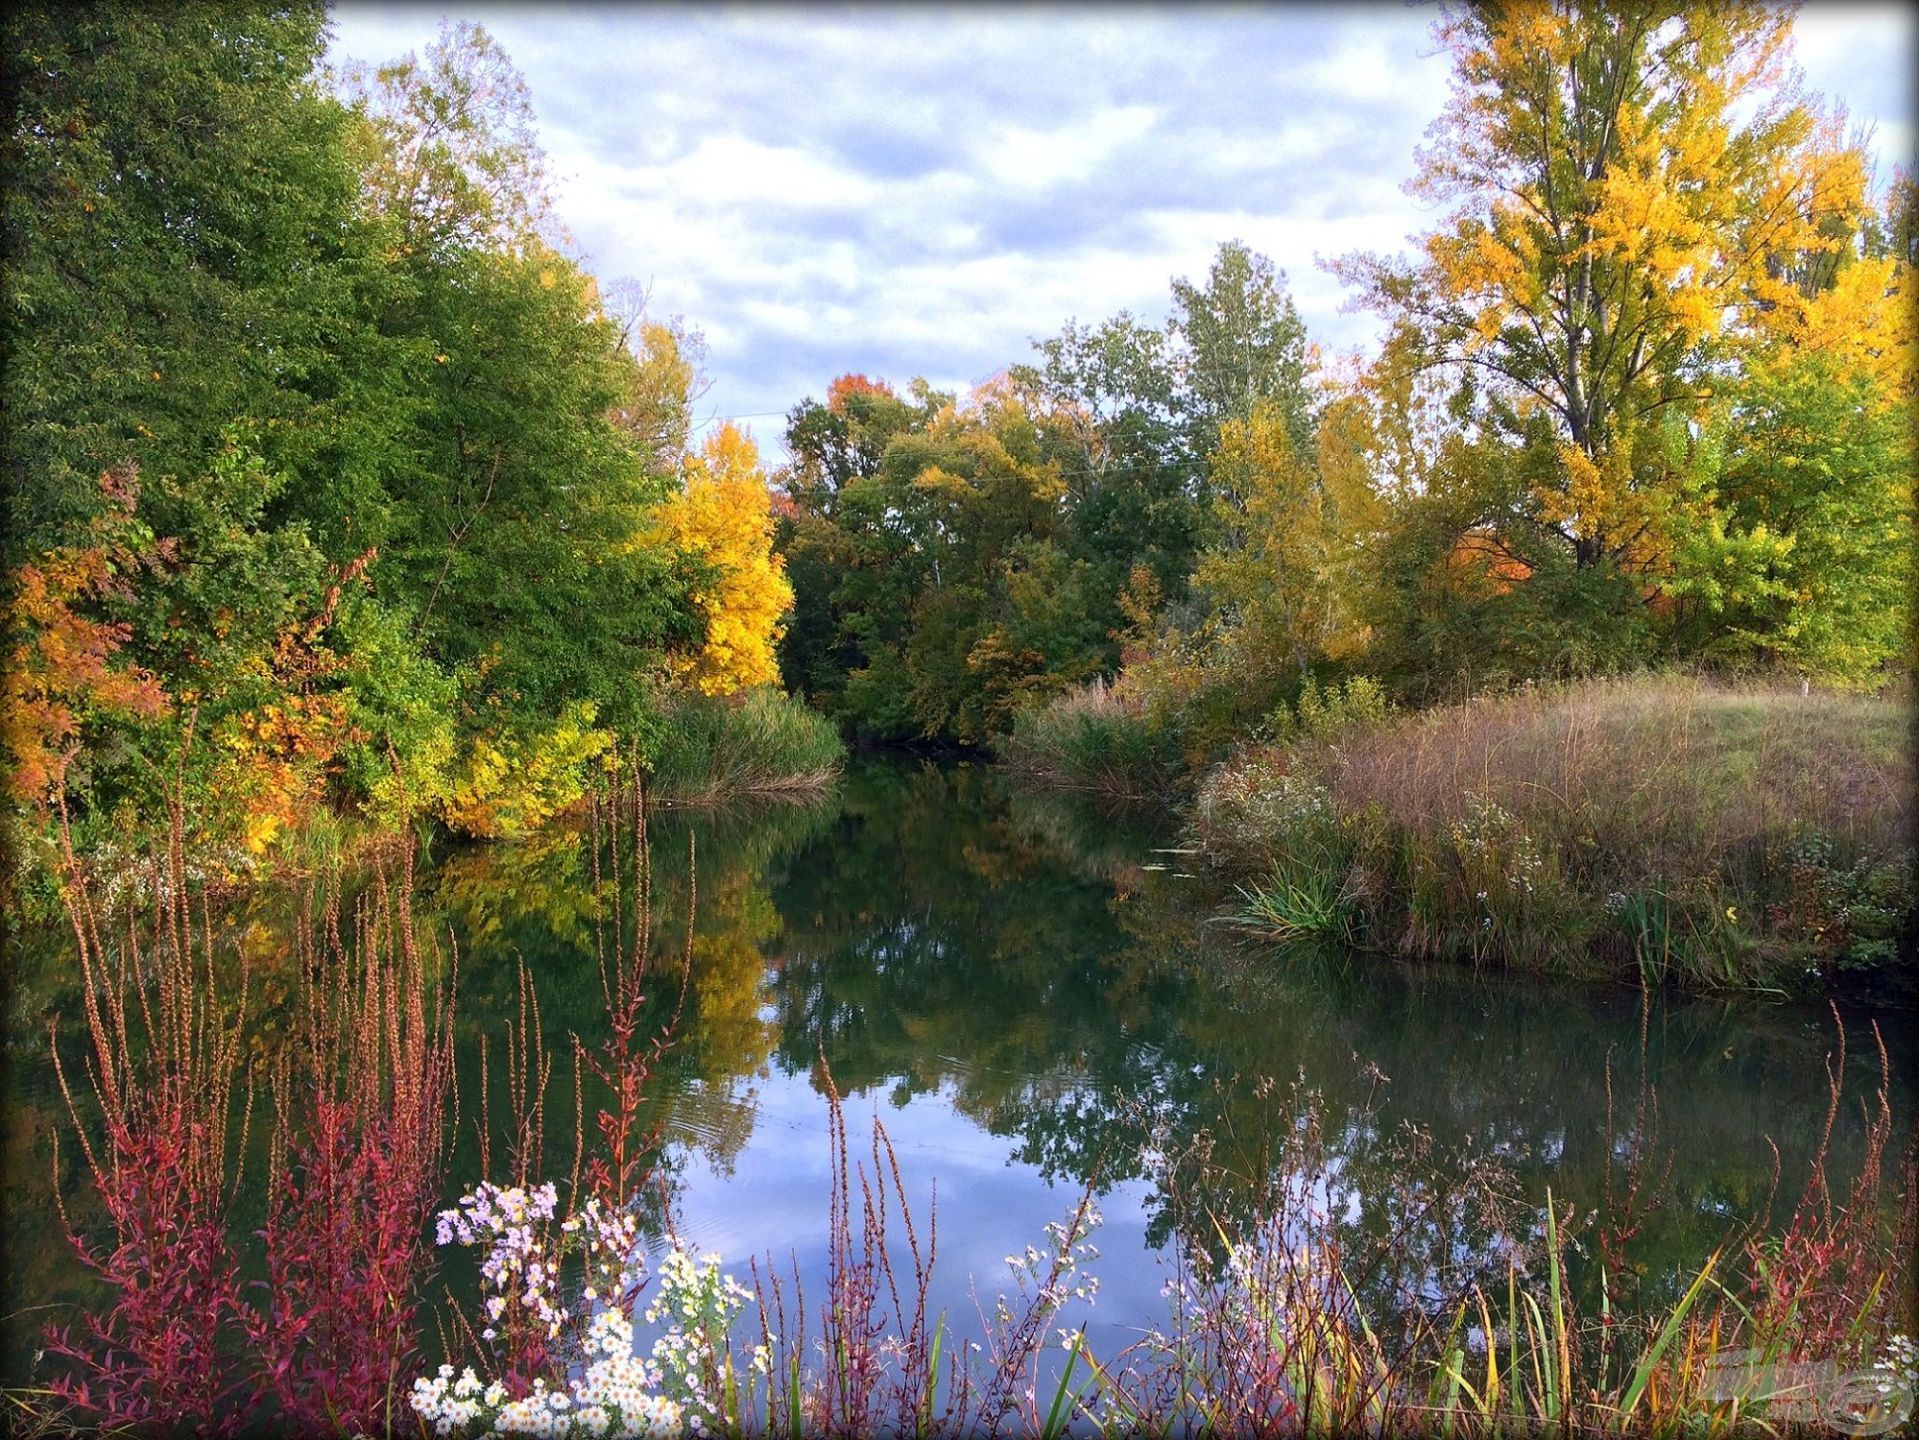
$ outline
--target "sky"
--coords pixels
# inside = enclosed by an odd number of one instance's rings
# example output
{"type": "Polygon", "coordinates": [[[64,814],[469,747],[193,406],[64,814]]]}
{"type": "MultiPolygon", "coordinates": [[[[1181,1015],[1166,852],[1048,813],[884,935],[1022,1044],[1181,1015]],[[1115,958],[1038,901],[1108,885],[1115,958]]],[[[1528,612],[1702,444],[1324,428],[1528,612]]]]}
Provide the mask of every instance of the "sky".
{"type": "MultiPolygon", "coordinates": [[[[405,5],[337,3],[329,59],[381,62],[430,44],[446,20],[478,20],[526,77],[554,185],[555,210],[585,266],[603,281],[647,286],[651,315],[679,317],[705,336],[709,382],[695,417],[701,428],[736,417],[777,457],[784,412],[847,371],[959,391],[1033,355],[1033,341],[1125,310],[1161,324],[1174,276],[1202,281],[1220,242],[1238,238],[1280,266],[1313,338],[1329,351],[1369,348],[1379,327],[1321,262],[1354,250],[1398,251],[1439,216],[1403,192],[1424,132],[1447,100],[1448,64],[1432,36],[1432,4],[1208,6],[684,6],[657,4],[405,5]]],[[[1915,19],[1910,6],[1812,0],[1795,27],[1806,84],[1872,127],[1881,178],[1914,155],[1915,19]]]]}

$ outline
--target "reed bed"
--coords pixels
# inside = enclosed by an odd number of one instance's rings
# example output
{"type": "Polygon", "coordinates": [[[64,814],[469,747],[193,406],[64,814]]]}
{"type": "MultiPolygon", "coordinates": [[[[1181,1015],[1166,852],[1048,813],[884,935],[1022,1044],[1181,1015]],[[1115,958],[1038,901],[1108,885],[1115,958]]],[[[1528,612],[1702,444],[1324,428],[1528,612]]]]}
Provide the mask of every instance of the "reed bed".
{"type": "Polygon", "coordinates": [[[1000,758],[1016,774],[1051,787],[1086,791],[1117,801],[1163,800],[1182,778],[1184,767],[1178,730],[1152,703],[1144,687],[1122,678],[1110,683],[1102,677],[1019,713],[1010,734],[999,744],[1000,758]]]}
{"type": "Polygon", "coordinates": [[[774,690],[760,689],[739,698],[684,697],[668,706],[661,717],[660,731],[651,748],[650,794],[657,801],[689,805],[714,805],[745,797],[809,798],[825,792],[837,778],[844,760],[844,748],[833,724],[803,704],[774,690]]]}

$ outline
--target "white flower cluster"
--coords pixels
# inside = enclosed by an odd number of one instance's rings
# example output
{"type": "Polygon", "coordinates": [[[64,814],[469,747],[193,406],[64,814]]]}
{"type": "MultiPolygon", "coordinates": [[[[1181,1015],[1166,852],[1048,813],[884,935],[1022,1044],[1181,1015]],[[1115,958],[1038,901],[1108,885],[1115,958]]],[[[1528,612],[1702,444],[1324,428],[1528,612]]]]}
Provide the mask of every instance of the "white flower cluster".
{"type": "Polygon", "coordinates": [[[573,1394],[550,1389],[536,1379],[533,1393],[503,1406],[494,1418],[490,1434],[535,1436],[547,1440],[560,1440],[564,1437],[622,1437],[626,1440],[675,1436],[682,1433],[681,1407],[659,1396],[637,1395],[630,1406],[608,1407],[598,1403],[580,1403],[573,1394]]]}
{"type": "MultiPolygon", "coordinates": [[[[1030,1286],[1035,1287],[1034,1301],[1046,1310],[1056,1309],[1071,1298],[1093,1302],[1099,1290],[1099,1278],[1085,1268],[1101,1254],[1089,1235],[1103,1223],[1103,1215],[1090,1200],[1079,1214],[1076,1222],[1048,1222],[1045,1228],[1050,1245],[1045,1251],[1028,1244],[1023,1253],[1006,1255],[1005,1262],[1013,1272],[1020,1294],[1026,1295],[1030,1286]],[[1060,1261],[1057,1274],[1053,1274],[1055,1257],[1060,1261]]],[[[996,1315],[1005,1324],[1012,1316],[1004,1294],[996,1302],[996,1315]]]]}
{"type": "Polygon", "coordinates": [[[504,1188],[483,1181],[462,1198],[458,1207],[440,1212],[437,1221],[437,1244],[486,1245],[489,1251],[481,1266],[482,1279],[493,1293],[486,1302],[490,1324],[481,1335],[490,1341],[513,1296],[546,1327],[550,1336],[557,1336],[565,1316],[555,1296],[560,1270],[558,1247],[545,1233],[557,1206],[557,1188],[549,1182],[529,1192],[521,1187],[504,1188]]]}
{"type": "MultiPolygon", "coordinates": [[[[730,1358],[731,1325],[751,1295],[735,1278],[721,1273],[721,1255],[709,1252],[696,1262],[688,1252],[676,1247],[662,1258],[657,1269],[658,1288],[645,1314],[650,1323],[668,1322],[669,1329],[655,1341],[651,1354],[659,1364],[664,1387],[679,1396],[694,1426],[721,1422],[720,1397],[716,1392],[730,1358]]],[[[770,1374],[771,1352],[764,1344],[753,1347],[751,1365],[761,1376],[770,1374]]]]}
{"type": "Polygon", "coordinates": [[[1880,1378],[1878,1385],[1880,1394],[1890,1394],[1895,1386],[1902,1386],[1909,1391],[1919,1391],[1919,1345],[1909,1336],[1896,1333],[1889,1337],[1871,1368],[1880,1378]]]}
{"type": "Polygon", "coordinates": [[[591,1363],[569,1390],[550,1389],[544,1380],[536,1379],[531,1393],[511,1400],[500,1382],[483,1383],[470,1366],[455,1379],[452,1365],[441,1365],[438,1378],[415,1381],[411,1405],[436,1434],[528,1435],[553,1440],[578,1437],[617,1437],[622,1440],[681,1435],[686,1417],[680,1405],[656,1393],[659,1371],[633,1355],[631,1323],[618,1311],[602,1311],[592,1319],[586,1342],[591,1363]]]}
{"type": "Polygon", "coordinates": [[[507,1397],[505,1389],[497,1381],[484,1385],[469,1366],[455,1380],[453,1366],[447,1364],[440,1367],[437,1379],[420,1378],[414,1382],[411,1403],[414,1410],[441,1436],[464,1433],[483,1417],[503,1405],[507,1397]]]}
{"type": "MultiPolygon", "coordinates": [[[[495,1328],[515,1304],[535,1318],[553,1340],[566,1328],[579,1338],[585,1369],[563,1388],[536,1378],[530,1392],[514,1397],[499,1380],[485,1381],[469,1367],[456,1377],[452,1365],[441,1366],[437,1377],[416,1380],[410,1402],[437,1435],[473,1434],[560,1437],[649,1437],[703,1432],[706,1419],[663,1393],[660,1366],[635,1354],[633,1327],[625,1309],[645,1273],[636,1216],[628,1210],[608,1210],[595,1198],[555,1225],[559,1196],[551,1183],[530,1190],[482,1183],[438,1217],[437,1242],[486,1247],[481,1269],[490,1324],[480,1334],[485,1341],[496,1340],[495,1328]],[[580,1255],[584,1274],[576,1313],[561,1297],[562,1264],[572,1254],[580,1255]]],[[[691,1262],[677,1250],[667,1258],[674,1275],[691,1270],[691,1262]]],[[[734,1281],[721,1276],[720,1294],[743,1293],[734,1281]]]]}
{"type": "MultiPolygon", "coordinates": [[[[1528,895],[1544,880],[1545,859],[1539,846],[1513,813],[1481,794],[1468,795],[1466,816],[1449,824],[1448,833],[1457,854],[1473,873],[1481,873],[1488,862],[1504,883],[1528,895]]],[[[1476,898],[1485,903],[1489,894],[1482,888],[1476,898]]]]}
{"type": "Polygon", "coordinates": [[[1329,833],[1336,823],[1336,812],[1331,792],[1306,775],[1288,769],[1279,763],[1254,760],[1238,767],[1221,767],[1202,787],[1196,803],[1200,819],[1234,846],[1269,853],[1276,847],[1284,849],[1329,833]]]}
{"type": "Polygon", "coordinates": [[[637,1217],[628,1209],[609,1214],[595,1197],[562,1223],[561,1229],[568,1242],[578,1245],[584,1253],[586,1282],[583,1294],[585,1300],[618,1299],[640,1283],[645,1269],[639,1246],[637,1217]]]}
{"type": "Polygon", "coordinates": [[[439,1213],[436,1238],[438,1244],[484,1245],[489,1249],[480,1271],[489,1294],[485,1304],[489,1324],[480,1334],[487,1342],[497,1338],[497,1328],[515,1301],[545,1328],[549,1338],[557,1338],[569,1315],[558,1294],[563,1258],[568,1251],[583,1251],[585,1275],[584,1300],[617,1303],[637,1286],[644,1275],[636,1217],[629,1211],[608,1212],[595,1197],[559,1224],[557,1237],[550,1226],[558,1204],[556,1187],[548,1182],[529,1192],[521,1187],[502,1188],[483,1181],[461,1199],[459,1206],[439,1213]]]}

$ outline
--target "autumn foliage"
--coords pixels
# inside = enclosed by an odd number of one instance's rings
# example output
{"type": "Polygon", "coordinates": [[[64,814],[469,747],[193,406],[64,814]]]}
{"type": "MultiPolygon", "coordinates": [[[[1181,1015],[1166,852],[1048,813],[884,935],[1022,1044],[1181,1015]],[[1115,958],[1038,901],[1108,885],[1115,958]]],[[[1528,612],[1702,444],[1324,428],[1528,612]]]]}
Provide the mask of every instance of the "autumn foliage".
{"type": "Polygon", "coordinates": [[[704,643],[695,651],[671,658],[668,669],[678,683],[710,697],[778,681],[775,651],[794,594],[784,575],[784,560],[772,550],[772,498],[752,439],[729,422],[717,429],[683,465],[681,492],[660,507],[657,523],[662,542],[706,567],[713,578],[696,586],[692,598],[705,619],[704,643]]]}
{"type": "Polygon", "coordinates": [[[130,573],[139,567],[142,539],[134,514],[138,497],[137,473],[130,467],[101,475],[102,514],[90,524],[90,544],[52,548],[13,574],[12,624],[0,722],[10,763],[9,783],[14,799],[39,806],[53,802],[63,790],[69,768],[85,747],[87,723],[95,719],[153,719],[167,710],[168,700],[154,676],[121,654],[132,631],[128,622],[104,617],[105,607],[130,596],[130,573]]]}

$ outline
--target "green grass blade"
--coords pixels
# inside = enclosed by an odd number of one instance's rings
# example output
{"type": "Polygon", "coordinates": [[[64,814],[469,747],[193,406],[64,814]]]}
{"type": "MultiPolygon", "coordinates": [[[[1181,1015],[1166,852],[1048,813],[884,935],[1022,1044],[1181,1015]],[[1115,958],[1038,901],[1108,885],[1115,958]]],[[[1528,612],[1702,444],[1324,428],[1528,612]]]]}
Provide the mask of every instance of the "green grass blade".
{"type": "Polygon", "coordinates": [[[1084,1337],[1084,1325],[1074,1336],[1068,1351],[1068,1358],[1052,1400],[1047,1418],[1040,1433],[1041,1440],[1056,1440],[1071,1412],[1067,1399],[1070,1382],[1084,1337]]]}
{"type": "Polygon", "coordinates": [[[1622,1402],[1619,1417],[1622,1421],[1630,1417],[1645,1394],[1658,1361],[1683,1324],[1687,1314],[1704,1289],[1720,1257],[1720,1251],[1715,1250],[1673,1311],[1668,1315],[1659,1332],[1635,1368],[1634,1378],[1622,1402]]]}
{"type": "Polygon", "coordinates": [[[930,1351],[925,1389],[922,1396],[916,1421],[916,1433],[923,1438],[930,1430],[944,1336],[945,1324],[943,1311],[937,1323],[930,1351]]]}

